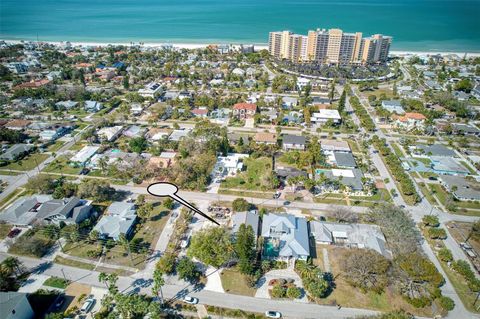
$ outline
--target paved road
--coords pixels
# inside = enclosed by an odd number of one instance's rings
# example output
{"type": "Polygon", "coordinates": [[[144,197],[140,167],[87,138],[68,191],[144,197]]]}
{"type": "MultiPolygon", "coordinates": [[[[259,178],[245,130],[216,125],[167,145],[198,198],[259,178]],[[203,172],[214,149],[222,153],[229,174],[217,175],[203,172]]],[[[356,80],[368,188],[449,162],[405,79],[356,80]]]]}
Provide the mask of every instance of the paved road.
{"type": "MultiPolygon", "coordinates": [[[[312,210],[323,211],[332,211],[341,206],[339,205],[317,203],[311,203],[296,201],[292,201],[289,205],[284,205],[285,202],[274,199],[267,199],[252,197],[247,197],[233,195],[219,194],[205,193],[199,192],[179,191],[178,194],[182,197],[190,201],[200,201],[204,200],[213,201],[226,201],[231,202],[237,198],[242,197],[251,203],[257,205],[262,205],[276,207],[281,207],[312,210]]],[[[128,192],[135,194],[148,194],[146,188],[147,187],[140,187],[125,185],[112,185],[116,190],[128,192]]],[[[367,207],[353,206],[349,207],[354,212],[359,213],[363,213],[367,211],[367,207]]]]}
{"type": "MultiPolygon", "coordinates": [[[[51,155],[43,162],[33,169],[24,173],[25,174],[17,175],[15,179],[11,179],[11,183],[6,187],[2,193],[0,193],[0,201],[7,197],[7,196],[13,192],[18,188],[24,186],[28,181],[28,179],[39,174],[40,170],[41,171],[52,162],[55,158],[51,155]]],[[[76,137],[83,133],[84,129],[85,130],[91,127],[87,126],[77,133],[74,138],[67,142],[56,152],[57,156],[62,154],[72,146],[76,141],[76,137]]]]}
{"type": "MultiPolygon", "coordinates": [[[[478,219],[474,217],[453,215],[439,210],[428,202],[424,196],[416,206],[407,205],[403,199],[391,175],[382,160],[379,154],[373,153],[371,157],[383,180],[388,178],[387,189],[395,189],[399,196],[395,197],[394,201],[396,205],[404,205],[407,211],[411,212],[412,218],[416,223],[420,222],[423,216],[430,214],[434,214],[438,215],[442,227],[446,229],[445,222],[452,220],[462,219],[472,221],[478,219]]],[[[447,318],[475,318],[480,317],[469,312],[465,307],[442,268],[434,252],[428,243],[425,240],[421,246],[426,255],[435,265],[445,279],[445,283],[441,288],[443,294],[453,299],[455,303],[455,309],[449,312],[447,318]]],[[[468,260],[463,252],[457,244],[450,238],[444,242],[447,248],[451,250],[455,257],[458,259],[468,260]]],[[[354,94],[359,98],[363,106],[368,110],[368,102],[355,90],[353,90],[354,94]]],[[[381,131],[375,122],[377,129],[375,133],[381,138],[385,138],[385,134],[381,131]]],[[[415,181],[413,182],[419,194],[422,194],[415,181]]],[[[392,149],[387,138],[387,145],[392,149]]]]}
{"type": "MultiPolygon", "coordinates": [[[[198,292],[192,293],[193,287],[189,286],[171,285],[166,285],[162,288],[164,297],[168,298],[172,298],[183,292],[198,297],[200,301],[200,303],[235,309],[242,309],[247,311],[262,312],[269,310],[276,310],[282,312],[285,318],[338,318],[353,317],[359,315],[371,315],[377,312],[362,309],[344,308],[340,310],[335,307],[300,303],[289,301],[280,301],[221,293],[203,290],[198,292]]],[[[97,287],[105,288],[104,284],[98,281],[98,272],[54,264],[44,264],[44,261],[36,259],[23,257],[19,257],[26,267],[31,268],[35,268],[43,264],[42,268],[37,273],[44,275],[62,277],[64,273],[69,280],[97,287]]],[[[123,292],[129,292],[131,291],[151,294],[150,282],[140,279],[133,279],[129,277],[119,277],[118,284],[119,290],[123,292]]],[[[4,260],[8,255],[0,253],[0,262],[4,260]]]]}

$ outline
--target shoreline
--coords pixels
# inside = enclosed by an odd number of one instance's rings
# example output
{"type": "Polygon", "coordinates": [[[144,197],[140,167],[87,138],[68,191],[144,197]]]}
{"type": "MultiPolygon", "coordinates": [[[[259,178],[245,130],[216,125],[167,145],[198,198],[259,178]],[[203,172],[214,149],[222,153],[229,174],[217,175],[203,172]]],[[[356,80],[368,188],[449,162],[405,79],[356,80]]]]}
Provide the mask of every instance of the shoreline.
{"type": "MultiPolygon", "coordinates": [[[[135,46],[139,45],[148,48],[160,48],[163,46],[170,46],[181,49],[194,49],[205,48],[211,45],[218,45],[225,44],[235,46],[240,46],[240,43],[192,43],[172,42],[102,42],[80,41],[39,41],[39,43],[45,43],[57,46],[63,46],[68,42],[74,47],[104,47],[114,45],[130,46],[133,44],[135,46]]],[[[461,56],[466,55],[470,57],[476,57],[480,56],[480,52],[462,51],[430,51],[408,50],[391,50],[389,55],[397,56],[420,55],[437,55],[435,54],[446,55],[453,54],[461,56]]],[[[268,45],[265,43],[242,43],[247,46],[253,45],[255,50],[256,51],[268,49],[268,45]]],[[[9,44],[18,44],[27,42],[35,42],[37,41],[25,40],[14,40],[0,39],[0,41],[3,41],[9,44]]]]}

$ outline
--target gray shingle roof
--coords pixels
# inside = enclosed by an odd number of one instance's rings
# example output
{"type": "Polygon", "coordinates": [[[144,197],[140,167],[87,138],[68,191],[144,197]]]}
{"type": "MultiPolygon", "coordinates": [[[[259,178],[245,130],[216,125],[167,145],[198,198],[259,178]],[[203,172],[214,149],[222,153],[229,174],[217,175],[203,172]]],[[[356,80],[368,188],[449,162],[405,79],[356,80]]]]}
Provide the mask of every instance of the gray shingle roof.
{"type": "Polygon", "coordinates": [[[340,167],[354,168],[356,167],[356,163],[354,158],[352,154],[351,153],[343,152],[334,152],[334,155],[337,166],[340,167]]]}
{"type": "Polygon", "coordinates": [[[283,143],[286,144],[290,144],[305,145],[306,141],[305,137],[304,136],[294,135],[284,135],[283,138],[283,143]]]}
{"type": "Polygon", "coordinates": [[[12,313],[12,309],[13,311],[23,300],[27,296],[26,293],[12,292],[0,292],[0,318],[7,318],[11,317],[12,313]]]}

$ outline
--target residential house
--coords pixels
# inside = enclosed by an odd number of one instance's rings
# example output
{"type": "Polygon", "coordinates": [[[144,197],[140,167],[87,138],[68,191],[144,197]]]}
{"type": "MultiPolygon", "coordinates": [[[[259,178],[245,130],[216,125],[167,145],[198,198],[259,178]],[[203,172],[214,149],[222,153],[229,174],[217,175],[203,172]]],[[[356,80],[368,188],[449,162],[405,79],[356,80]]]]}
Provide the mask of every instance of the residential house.
{"type": "Polygon", "coordinates": [[[405,114],[405,111],[402,106],[400,101],[398,100],[386,100],[382,101],[382,107],[386,110],[391,113],[395,113],[400,115],[405,114]]]}
{"type": "Polygon", "coordinates": [[[243,212],[237,212],[232,216],[231,221],[231,230],[234,237],[239,230],[240,226],[245,223],[246,227],[251,226],[254,233],[255,239],[258,238],[259,232],[260,219],[259,216],[256,211],[245,211],[243,212]]]}
{"type": "Polygon", "coordinates": [[[341,117],[338,111],[339,110],[327,109],[320,109],[319,112],[314,112],[311,116],[311,123],[313,124],[322,125],[330,121],[334,124],[339,124],[341,121],[341,117]]]}
{"type": "Polygon", "coordinates": [[[95,154],[91,159],[87,166],[93,169],[101,169],[102,161],[108,165],[115,165],[121,169],[128,169],[134,166],[143,156],[136,153],[123,152],[117,149],[112,149],[100,154],[95,154]]]}
{"type": "Polygon", "coordinates": [[[188,136],[188,135],[191,131],[191,129],[188,129],[185,128],[181,129],[175,130],[170,134],[171,135],[167,138],[172,141],[177,141],[177,142],[184,138],[188,136]]]}
{"type": "Polygon", "coordinates": [[[351,152],[350,146],[349,146],[348,142],[344,141],[332,140],[323,140],[323,138],[320,142],[322,151],[325,153],[326,152],[351,152]]]}
{"type": "Polygon", "coordinates": [[[78,102],[73,101],[69,100],[67,101],[62,101],[55,103],[55,106],[60,109],[64,109],[69,110],[77,106],[78,104],[78,102]]]}
{"type": "Polygon", "coordinates": [[[51,82],[50,80],[46,79],[43,79],[39,80],[32,80],[28,82],[25,82],[15,86],[13,89],[14,90],[25,89],[35,89],[39,88],[46,87],[50,86],[51,82]]]}
{"type": "Polygon", "coordinates": [[[282,98],[282,108],[285,109],[289,110],[297,106],[298,104],[298,100],[296,97],[284,96],[282,98]]]}
{"type": "Polygon", "coordinates": [[[297,217],[290,214],[276,214],[270,213],[263,216],[261,235],[264,239],[263,256],[264,258],[268,258],[282,260],[296,259],[305,260],[310,256],[309,243],[309,236],[307,222],[305,218],[301,217],[297,217]]]}
{"type": "Polygon", "coordinates": [[[35,146],[28,144],[15,144],[9,148],[2,154],[0,154],[0,159],[2,160],[13,161],[23,157],[29,153],[33,148],[35,146]]]}
{"type": "Polygon", "coordinates": [[[257,110],[257,105],[252,103],[238,103],[233,106],[233,116],[235,116],[241,119],[250,118],[251,118],[256,114],[257,110]]]}
{"type": "Polygon", "coordinates": [[[87,162],[94,156],[100,147],[98,146],[88,146],[88,145],[84,147],[71,158],[70,157],[70,162],[75,166],[79,166],[83,167],[86,166],[87,162]]]}
{"type": "Polygon", "coordinates": [[[283,148],[285,151],[292,150],[305,150],[306,146],[306,139],[304,136],[285,134],[287,135],[283,135],[283,148]]]}
{"type": "Polygon", "coordinates": [[[27,297],[29,296],[25,293],[10,291],[5,292],[1,291],[0,294],[0,318],[5,319],[32,319],[36,316],[34,312],[27,297]]]}
{"type": "Polygon", "coordinates": [[[91,204],[93,202],[74,197],[61,199],[52,199],[41,204],[37,211],[37,219],[42,220],[56,224],[58,224],[62,222],[66,224],[78,224],[90,217],[93,211],[91,204]]]}
{"type": "Polygon", "coordinates": [[[37,217],[37,212],[39,207],[45,202],[51,200],[51,196],[47,195],[37,195],[33,196],[28,196],[19,198],[6,208],[0,215],[0,220],[20,227],[27,227],[31,226],[37,217]]]}
{"type": "Polygon", "coordinates": [[[124,132],[123,130],[123,135],[130,138],[142,137],[145,134],[146,130],[147,129],[140,127],[142,126],[135,125],[133,125],[127,128],[124,132]]]}
{"type": "Polygon", "coordinates": [[[39,137],[41,141],[53,141],[61,137],[65,134],[66,134],[70,127],[66,127],[61,125],[59,125],[51,127],[51,129],[43,130],[39,133],[39,137]]]}
{"type": "Polygon", "coordinates": [[[416,144],[418,145],[410,146],[409,148],[413,155],[417,156],[418,157],[428,157],[432,156],[441,157],[457,157],[457,155],[454,150],[451,149],[441,144],[433,144],[429,145],[423,144],[416,144]]]}
{"type": "Polygon", "coordinates": [[[11,130],[22,131],[26,129],[31,123],[31,121],[19,119],[15,119],[10,121],[4,125],[5,127],[11,130]]]}
{"type": "Polygon", "coordinates": [[[455,123],[451,123],[452,131],[455,134],[468,135],[480,136],[480,131],[475,125],[471,124],[455,123]]]}
{"type": "Polygon", "coordinates": [[[115,126],[111,127],[105,127],[98,130],[97,133],[100,139],[110,142],[114,141],[115,140],[119,137],[122,132],[123,128],[123,126],[115,126]]]}
{"type": "Polygon", "coordinates": [[[130,111],[132,115],[140,115],[143,111],[143,105],[139,103],[134,103],[130,105],[130,111]]]}
{"type": "Polygon", "coordinates": [[[208,108],[206,107],[199,107],[194,109],[190,112],[194,115],[193,116],[201,118],[207,118],[208,116],[208,108]]]}
{"type": "Polygon", "coordinates": [[[355,168],[353,169],[316,169],[316,179],[318,180],[323,174],[326,180],[323,184],[315,187],[322,193],[327,192],[331,192],[336,193],[342,191],[341,185],[343,185],[348,193],[353,194],[363,195],[364,188],[362,178],[363,178],[363,174],[360,169],[355,168]]]}
{"type": "Polygon", "coordinates": [[[308,175],[305,171],[292,167],[278,167],[275,169],[275,173],[280,181],[284,186],[288,179],[302,176],[303,177],[308,177],[308,175]]]}
{"type": "Polygon", "coordinates": [[[351,152],[333,152],[333,154],[334,162],[330,164],[332,164],[339,168],[348,168],[352,169],[357,167],[355,159],[351,152]]]}
{"type": "Polygon", "coordinates": [[[131,237],[133,231],[133,227],[137,218],[135,204],[124,202],[113,202],[107,209],[105,213],[92,230],[97,230],[102,238],[111,238],[117,241],[122,233],[127,238],[131,237]]]}
{"type": "Polygon", "coordinates": [[[101,102],[89,100],[84,102],[84,108],[87,112],[94,113],[99,111],[103,108],[103,104],[101,102]]]}
{"type": "Polygon", "coordinates": [[[253,140],[257,143],[271,145],[273,145],[277,143],[277,136],[275,133],[263,132],[257,132],[254,137],[253,140]]]}
{"type": "Polygon", "coordinates": [[[250,157],[248,154],[230,153],[225,156],[218,156],[212,174],[214,178],[223,178],[227,176],[234,176],[238,171],[242,171],[243,167],[243,159],[250,157]]]}
{"type": "Polygon", "coordinates": [[[162,93],[162,89],[161,84],[160,84],[156,82],[151,82],[148,84],[143,88],[138,90],[138,94],[142,96],[143,97],[150,98],[154,99],[159,97],[162,93]]]}
{"type": "Polygon", "coordinates": [[[471,92],[471,95],[475,97],[476,99],[480,100],[480,84],[478,85],[476,85],[471,92]]]}
{"type": "Polygon", "coordinates": [[[458,159],[450,157],[438,156],[430,156],[431,163],[431,167],[435,173],[443,175],[458,175],[465,176],[469,174],[470,172],[465,166],[461,164],[458,159]]]}
{"type": "Polygon", "coordinates": [[[158,128],[151,128],[146,134],[146,138],[152,141],[158,141],[170,135],[171,131],[170,129],[158,128]]]}
{"type": "Polygon", "coordinates": [[[350,248],[371,249],[388,258],[392,258],[392,253],[386,248],[386,239],[379,226],[366,224],[344,224],[321,221],[310,221],[310,235],[314,238],[316,243],[319,244],[345,246],[350,248]]]}
{"type": "Polygon", "coordinates": [[[394,126],[395,126],[402,129],[408,130],[419,129],[423,129],[426,118],[423,114],[419,113],[406,113],[402,116],[393,115],[392,118],[394,121],[394,126]]]}
{"type": "Polygon", "coordinates": [[[466,179],[465,177],[457,176],[453,176],[443,175],[439,177],[439,181],[445,188],[448,192],[452,194],[457,199],[463,201],[480,201],[480,184],[475,181],[466,179]]]}

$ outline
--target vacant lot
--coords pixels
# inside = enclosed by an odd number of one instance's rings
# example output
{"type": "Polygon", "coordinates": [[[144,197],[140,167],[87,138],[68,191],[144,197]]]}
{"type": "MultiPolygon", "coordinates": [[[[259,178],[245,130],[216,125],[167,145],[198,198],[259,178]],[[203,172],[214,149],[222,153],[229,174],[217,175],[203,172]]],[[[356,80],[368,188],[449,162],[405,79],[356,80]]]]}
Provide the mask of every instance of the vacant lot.
{"type": "Polygon", "coordinates": [[[48,165],[44,170],[44,172],[51,173],[73,174],[76,175],[81,171],[81,168],[79,168],[73,167],[68,164],[68,158],[65,156],[59,156],[48,165]]]}
{"type": "Polygon", "coordinates": [[[49,156],[48,154],[33,153],[29,155],[22,159],[23,160],[13,162],[7,165],[2,167],[2,169],[7,170],[11,169],[12,170],[29,171],[33,169],[46,160],[49,156]]]}
{"type": "Polygon", "coordinates": [[[245,171],[240,173],[235,177],[229,177],[222,183],[222,187],[227,188],[239,189],[248,190],[272,190],[272,184],[270,179],[270,175],[272,170],[272,161],[270,158],[262,157],[256,159],[250,158],[244,159],[245,171]]]}

